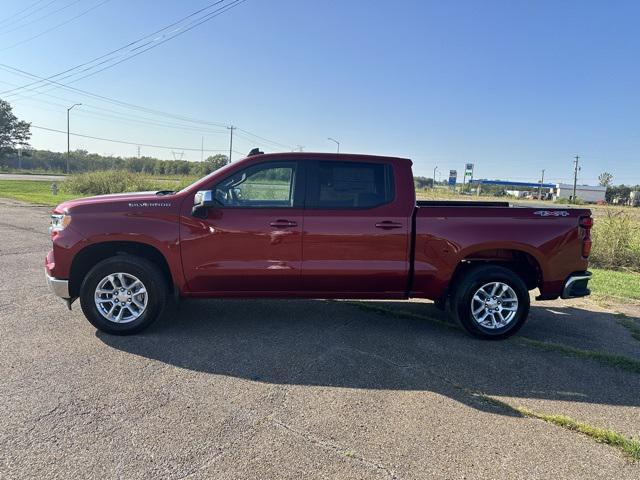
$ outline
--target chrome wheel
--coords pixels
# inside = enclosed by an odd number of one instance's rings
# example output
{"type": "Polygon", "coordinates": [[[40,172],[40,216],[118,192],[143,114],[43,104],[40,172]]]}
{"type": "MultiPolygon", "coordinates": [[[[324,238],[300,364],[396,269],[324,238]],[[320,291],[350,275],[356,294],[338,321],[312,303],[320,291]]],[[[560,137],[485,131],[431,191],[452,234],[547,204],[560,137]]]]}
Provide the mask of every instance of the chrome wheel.
{"type": "Polygon", "coordinates": [[[94,299],[98,312],[106,319],[115,323],[129,323],[139,318],[146,309],[148,301],[148,297],[146,289],[143,283],[136,277],[127,273],[114,273],[106,276],[99,282],[95,290],[94,299]]]}
{"type": "Polygon", "coordinates": [[[516,293],[510,286],[502,282],[492,282],[484,285],[477,290],[472,297],[471,306],[471,312],[474,319],[477,323],[483,327],[491,329],[496,329],[505,327],[513,321],[516,315],[518,308],[518,299],[516,293]]]}

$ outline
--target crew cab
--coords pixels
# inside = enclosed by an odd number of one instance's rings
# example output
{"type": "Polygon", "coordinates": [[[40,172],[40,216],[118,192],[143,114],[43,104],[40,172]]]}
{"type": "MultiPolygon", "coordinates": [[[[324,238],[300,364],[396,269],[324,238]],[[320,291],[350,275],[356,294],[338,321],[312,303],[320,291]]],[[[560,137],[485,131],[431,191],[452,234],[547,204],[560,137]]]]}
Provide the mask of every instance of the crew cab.
{"type": "Polygon", "coordinates": [[[78,297],[85,316],[97,329],[113,334],[131,334],[144,329],[160,315],[167,299],[197,297],[245,297],[354,299],[394,299],[427,298],[449,311],[470,334],[485,338],[504,338],[515,333],[528,317],[531,290],[538,289],[537,300],[588,296],[591,213],[588,209],[511,206],[504,202],[416,200],[410,159],[392,157],[298,152],[271,154],[253,151],[247,158],[231,163],[178,192],[163,191],[106,195],[63,202],[53,210],[50,231],[54,248],[46,256],[46,278],[53,292],[67,301],[69,307],[78,297]]]}

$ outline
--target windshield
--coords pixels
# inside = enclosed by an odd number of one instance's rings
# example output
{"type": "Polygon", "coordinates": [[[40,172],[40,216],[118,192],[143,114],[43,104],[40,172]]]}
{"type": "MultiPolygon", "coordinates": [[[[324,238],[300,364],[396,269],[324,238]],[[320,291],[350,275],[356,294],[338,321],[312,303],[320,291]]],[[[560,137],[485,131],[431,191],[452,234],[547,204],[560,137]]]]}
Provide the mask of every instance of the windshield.
{"type": "Polygon", "coordinates": [[[190,184],[179,191],[178,193],[182,193],[188,191],[196,185],[202,182],[207,183],[206,181],[216,175],[223,173],[229,169],[233,164],[230,163],[214,171],[190,184]]]}

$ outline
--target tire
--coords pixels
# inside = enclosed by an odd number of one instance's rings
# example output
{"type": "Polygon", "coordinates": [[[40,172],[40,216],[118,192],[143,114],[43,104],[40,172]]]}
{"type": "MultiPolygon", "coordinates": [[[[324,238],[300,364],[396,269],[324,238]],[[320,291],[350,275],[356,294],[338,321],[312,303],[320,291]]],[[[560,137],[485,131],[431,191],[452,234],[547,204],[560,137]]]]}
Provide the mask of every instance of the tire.
{"type": "Polygon", "coordinates": [[[119,255],[100,262],[89,271],[83,280],[80,290],[80,302],[82,311],[89,322],[99,330],[113,335],[127,335],[139,332],[146,328],[159,317],[163,310],[167,294],[167,285],[162,271],[154,264],[145,258],[131,255],[119,255]],[[100,286],[100,292],[113,292],[117,293],[99,293],[96,289],[100,286]],[[127,285],[132,289],[126,290],[127,285]],[[108,314],[112,319],[107,318],[108,314]]]}
{"type": "Polygon", "coordinates": [[[453,293],[451,297],[451,306],[452,314],[469,334],[484,339],[504,339],[514,334],[522,327],[528,316],[530,304],[529,292],[523,280],[513,271],[504,267],[488,264],[473,266],[466,271],[454,287],[453,293]],[[496,293],[493,297],[494,287],[496,293]]]}

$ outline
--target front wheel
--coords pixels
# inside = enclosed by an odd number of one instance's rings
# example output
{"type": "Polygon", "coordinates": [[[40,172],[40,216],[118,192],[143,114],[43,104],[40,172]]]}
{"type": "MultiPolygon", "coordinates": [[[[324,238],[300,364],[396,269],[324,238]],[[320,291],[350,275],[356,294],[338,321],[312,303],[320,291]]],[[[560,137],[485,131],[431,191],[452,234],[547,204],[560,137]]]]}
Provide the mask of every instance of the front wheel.
{"type": "Polygon", "coordinates": [[[515,334],[522,326],[528,317],[530,302],[528,290],[523,280],[513,271],[497,265],[478,265],[470,268],[464,275],[455,287],[451,300],[452,312],[466,331],[475,336],[487,339],[503,339],[515,334]]]}
{"type": "Polygon", "coordinates": [[[110,334],[125,335],[136,333],[149,326],[161,314],[165,302],[167,289],[162,272],[156,265],[144,258],[127,255],[121,255],[104,260],[91,269],[82,282],[80,293],[81,308],[86,318],[98,329],[110,334]]]}

